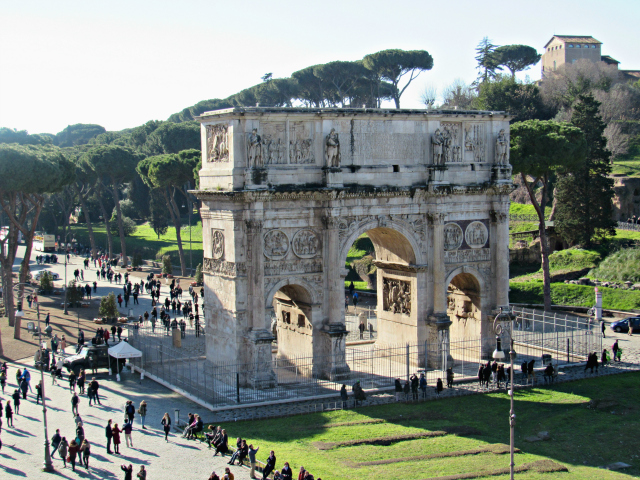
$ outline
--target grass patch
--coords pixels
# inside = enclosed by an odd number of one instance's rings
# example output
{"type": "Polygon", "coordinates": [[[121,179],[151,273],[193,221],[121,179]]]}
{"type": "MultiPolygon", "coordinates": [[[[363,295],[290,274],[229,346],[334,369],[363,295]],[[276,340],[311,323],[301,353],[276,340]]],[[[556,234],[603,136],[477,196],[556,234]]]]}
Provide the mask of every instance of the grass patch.
{"type": "Polygon", "coordinates": [[[634,157],[635,158],[622,160],[620,159],[616,160],[613,165],[611,174],[615,175],[631,177],[636,177],[640,176],[640,158],[634,157]]]}
{"type": "MultiPolygon", "coordinates": [[[[127,254],[131,257],[134,253],[138,252],[147,260],[159,259],[164,255],[170,255],[174,267],[180,266],[175,228],[170,227],[165,235],[158,237],[151,227],[146,223],[137,226],[135,233],[126,239],[127,254]]],[[[191,226],[191,244],[194,269],[203,260],[202,237],[202,226],[200,222],[191,226]]],[[[77,224],[70,227],[76,239],[85,246],[90,244],[87,228],[84,224],[77,224]]],[[[94,224],[93,228],[96,242],[98,248],[107,249],[106,229],[102,226],[94,224]]],[[[187,269],[189,266],[189,226],[185,225],[180,231],[187,269]]],[[[121,253],[120,237],[113,236],[113,249],[115,255],[121,253]]]]}
{"type": "MultiPolygon", "coordinates": [[[[394,404],[273,419],[223,423],[231,439],[239,436],[260,447],[258,459],[265,462],[270,450],[276,451],[279,466],[287,460],[296,473],[302,465],[317,477],[341,480],[368,480],[372,478],[400,478],[410,480],[442,477],[455,478],[473,478],[490,475],[505,475],[509,461],[508,456],[496,454],[459,455],[463,451],[488,450],[509,442],[509,428],[508,424],[509,398],[504,392],[455,398],[418,404],[394,404]],[[363,439],[395,437],[441,431],[461,425],[476,429],[483,435],[459,433],[440,436],[423,436],[382,446],[362,443],[363,439]],[[338,448],[318,451],[314,442],[336,443],[353,442],[338,448]],[[383,418],[384,423],[369,423],[383,418]],[[397,459],[403,459],[399,470],[397,459]],[[411,457],[431,456],[424,459],[411,457]]],[[[640,475],[640,465],[635,459],[637,452],[637,432],[640,425],[637,403],[640,392],[640,372],[595,378],[541,388],[516,391],[515,406],[517,417],[515,444],[521,451],[515,460],[520,479],[541,480],[560,478],[564,480],[611,480],[622,478],[620,474],[597,468],[618,461],[625,461],[634,465],[623,473],[631,477],[640,475]],[[530,443],[524,439],[541,431],[549,431],[550,441],[530,443]],[[614,414],[607,408],[589,408],[592,404],[605,405],[612,401],[617,403],[616,412],[630,412],[624,415],[614,414]],[[560,476],[556,471],[566,471],[560,476]]]]}
{"type": "Polygon", "coordinates": [[[599,280],[621,282],[631,281],[635,283],[640,281],[640,248],[629,248],[620,250],[612,254],[603,260],[595,269],[590,272],[590,276],[599,280]]]}
{"type": "MultiPolygon", "coordinates": [[[[551,304],[592,307],[595,301],[594,287],[589,286],[559,283],[551,283],[551,304]]],[[[640,309],[640,292],[636,291],[599,287],[599,289],[603,294],[603,307],[607,309],[624,310],[640,309]]],[[[543,285],[541,281],[535,281],[521,282],[511,281],[509,297],[511,303],[524,303],[543,304],[543,285]]]]}
{"type": "MultiPolygon", "coordinates": [[[[538,215],[533,205],[529,204],[523,204],[512,202],[510,205],[509,213],[512,215],[538,215]]],[[[551,213],[551,207],[547,206],[545,210],[545,217],[548,218],[551,213]]]]}
{"type": "MultiPolygon", "coordinates": [[[[485,453],[490,453],[500,455],[510,453],[510,446],[503,444],[497,444],[469,450],[446,452],[409,457],[397,458],[382,460],[367,462],[361,462],[354,465],[355,467],[375,465],[381,465],[399,462],[413,461],[451,457],[458,457],[472,455],[477,455],[485,453]]],[[[520,453],[520,449],[514,448],[514,453],[520,453]]]]}

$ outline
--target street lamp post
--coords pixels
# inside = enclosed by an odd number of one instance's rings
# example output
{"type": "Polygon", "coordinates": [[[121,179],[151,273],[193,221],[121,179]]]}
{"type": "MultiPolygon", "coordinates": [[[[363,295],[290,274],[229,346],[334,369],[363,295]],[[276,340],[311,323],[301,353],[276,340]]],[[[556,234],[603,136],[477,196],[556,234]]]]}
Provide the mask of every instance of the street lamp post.
{"type": "MultiPolygon", "coordinates": [[[[516,416],[514,410],[514,365],[516,354],[514,347],[514,341],[512,336],[510,336],[510,349],[509,353],[510,361],[510,389],[508,392],[510,399],[510,411],[509,415],[510,437],[510,480],[514,480],[514,471],[515,467],[514,456],[515,428],[516,416]]],[[[503,311],[502,306],[494,321],[494,332],[496,335],[496,348],[492,355],[495,360],[505,361],[505,354],[501,347],[501,340],[500,336],[503,331],[503,328],[500,322],[505,321],[511,322],[511,317],[509,313],[503,311]]]]}
{"type": "MultiPolygon", "coordinates": [[[[44,374],[44,369],[42,364],[40,365],[41,377],[41,389],[43,410],[45,445],[44,459],[43,470],[47,472],[53,472],[54,468],[52,463],[50,451],[50,447],[48,434],[47,413],[44,374]]],[[[39,348],[42,348],[42,337],[41,335],[42,331],[40,327],[40,320],[39,301],[36,305],[38,322],[39,342],[39,348]]]]}
{"type": "MultiPolygon", "coordinates": [[[[52,463],[50,451],[50,444],[49,444],[46,403],[45,385],[44,376],[44,370],[41,364],[41,390],[43,410],[44,428],[44,432],[45,440],[44,444],[45,448],[44,457],[43,470],[47,472],[53,472],[54,468],[52,463]]],[[[38,348],[42,350],[42,331],[40,323],[40,319],[39,302],[36,303],[38,326],[38,336],[39,334],[38,348]]],[[[17,283],[14,287],[24,292],[24,290],[29,289],[28,293],[33,297],[36,289],[27,283],[17,283]]],[[[19,298],[19,302],[22,303],[22,298],[19,298]]]]}
{"type": "Polygon", "coordinates": [[[67,293],[68,289],[67,280],[67,257],[66,252],[64,252],[65,266],[65,275],[64,286],[65,290],[64,305],[64,312],[62,312],[66,315],[68,315],[67,302],[67,293]]]}

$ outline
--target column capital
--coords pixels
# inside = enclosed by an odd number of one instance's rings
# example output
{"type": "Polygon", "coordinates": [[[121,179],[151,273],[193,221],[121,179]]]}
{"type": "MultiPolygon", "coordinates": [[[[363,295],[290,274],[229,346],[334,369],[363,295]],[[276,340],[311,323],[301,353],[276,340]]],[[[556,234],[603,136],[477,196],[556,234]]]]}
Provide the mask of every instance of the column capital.
{"type": "Polygon", "coordinates": [[[341,221],[340,217],[334,217],[326,215],[322,217],[322,221],[327,229],[338,229],[341,221]]]}
{"type": "Polygon", "coordinates": [[[429,224],[434,225],[442,225],[444,224],[445,214],[443,213],[435,212],[433,213],[429,213],[427,214],[427,218],[429,222],[429,224]]]}
{"type": "Polygon", "coordinates": [[[508,218],[508,214],[504,212],[496,210],[492,210],[490,213],[491,219],[491,221],[495,223],[502,224],[506,222],[508,218]]]}
{"type": "Polygon", "coordinates": [[[244,222],[246,227],[248,235],[249,234],[255,234],[262,230],[263,226],[263,221],[261,220],[248,220],[244,222]]]}

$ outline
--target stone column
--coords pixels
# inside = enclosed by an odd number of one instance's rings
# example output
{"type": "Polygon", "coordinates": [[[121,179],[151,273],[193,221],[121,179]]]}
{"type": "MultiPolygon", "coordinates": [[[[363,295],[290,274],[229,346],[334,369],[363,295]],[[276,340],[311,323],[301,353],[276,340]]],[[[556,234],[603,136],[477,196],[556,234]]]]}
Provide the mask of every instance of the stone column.
{"type": "Polygon", "coordinates": [[[271,345],[274,339],[265,316],[263,234],[263,222],[259,220],[250,220],[246,222],[247,256],[247,316],[248,330],[246,360],[254,367],[249,375],[241,383],[254,388],[270,388],[275,386],[276,380],[272,366],[271,345]]]}
{"type": "Polygon", "coordinates": [[[326,294],[324,298],[326,303],[324,310],[328,314],[321,332],[325,338],[323,349],[330,357],[330,363],[322,374],[326,377],[333,379],[347,378],[350,370],[346,362],[346,337],[348,333],[345,327],[345,323],[343,307],[344,303],[344,281],[341,274],[344,267],[344,262],[341,267],[339,235],[338,226],[338,218],[327,216],[322,219],[325,225],[324,244],[324,267],[326,283],[326,294]]]}
{"type": "MultiPolygon", "coordinates": [[[[450,340],[449,329],[451,322],[447,313],[446,291],[448,286],[446,284],[444,254],[444,214],[440,213],[433,213],[428,216],[432,243],[432,250],[431,273],[433,281],[433,312],[429,318],[430,322],[436,329],[436,335],[429,335],[431,341],[437,341],[438,346],[437,351],[438,353],[437,358],[429,359],[429,362],[441,369],[445,369],[450,356],[449,351],[449,344],[450,340]],[[447,360],[443,366],[443,358],[447,360]]],[[[436,349],[429,349],[433,352],[436,349]]]]}
{"type": "Polygon", "coordinates": [[[502,307],[506,309],[509,304],[508,294],[509,286],[509,231],[508,216],[506,213],[498,211],[491,211],[491,218],[494,228],[492,229],[495,233],[495,250],[492,254],[494,263],[495,273],[495,290],[496,308],[502,307]]]}

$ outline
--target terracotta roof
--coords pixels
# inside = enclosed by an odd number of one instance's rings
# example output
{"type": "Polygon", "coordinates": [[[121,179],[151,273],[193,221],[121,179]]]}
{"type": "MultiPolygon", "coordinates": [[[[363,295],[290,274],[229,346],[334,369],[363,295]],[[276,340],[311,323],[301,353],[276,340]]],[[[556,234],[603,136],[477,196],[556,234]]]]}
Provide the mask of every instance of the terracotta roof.
{"type": "Polygon", "coordinates": [[[601,44],[603,43],[595,39],[591,36],[562,35],[554,35],[545,45],[545,49],[556,37],[566,43],[576,43],[601,44]]]}
{"type": "Polygon", "coordinates": [[[620,74],[621,73],[628,78],[626,79],[631,79],[640,78],[640,70],[620,70],[620,74]]]}
{"type": "Polygon", "coordinates": [[[601,57],[601,61],[611,65],[612,64],[619,64],[621,63],[608,55],[602,55],[601,57]]]}

